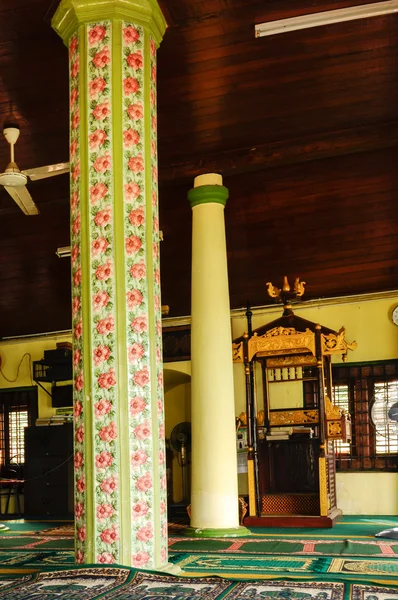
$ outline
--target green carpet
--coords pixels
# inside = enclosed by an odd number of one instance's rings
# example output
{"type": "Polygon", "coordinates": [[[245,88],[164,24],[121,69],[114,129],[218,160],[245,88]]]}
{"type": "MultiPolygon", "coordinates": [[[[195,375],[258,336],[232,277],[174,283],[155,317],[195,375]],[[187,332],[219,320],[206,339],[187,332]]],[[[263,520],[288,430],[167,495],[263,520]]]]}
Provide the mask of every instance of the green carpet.
{"type": "Polygon", "coordinates": [[[220,552],[239,555],[245,554],[284,555],[298,554],[302,555],[353,556],[398,556],[398,540],[392,540],[374,537],[376,533],[388,527],[398,526],[398,517],[384,516],[345,516],[333,529],[326,529],[269,528],[265,529],[253,528],[250,536],[238,539],[228,538],[207,539],[199,538],[190,538],[184,535],[184,527],[174,531],[169,540],[169,550],[173,553],[209,553],[220,552]]]}
{"type": "Polygon", "coordinates": [[[327,538],[331,538],[348,537],[353,538],[372,537],[381,530],[393,527],[398,527],[398,517],[389,515],[384,516],[362,515],[345,515],[331,528],[326,529],[314,528],[250,528],[253,535],[266,536],[296,537],[301,536],[312,538],[321,536],[327,538]]]}
{"type": "Polygon", "coordinates": [[[386,540],[372,538],[368,540],[354,541],[346,540],[300,539],[277,539],[271,540],[244,538],[238,540],[204,539],[189,538],[185,539],[179,538],[175,539],[171,538],[169,542],[169,549],[171,553],[182,552],[195,553],[224,552],[240,554],[262,554],[266,555],[273,554],[287,555],[296,554],[308,555],[321,554],[336,556],[344,555],[357,556],[398,556],[398,541],[386,540]]]}
{"type": "Polygon", "coordinates": [[[71,537],[66,538],[58,537],[50,537],[39,535],[37,537],[14,534],[8,535],[4,534],[0,536],[0,552],[5,549],[9,549],[30,550],[34,549],[47,550],[65,550],[74,548],[74,539],[71,537]]]}
{"type": "MultiPolygon", "coordinates": [[[[184,527],[170,527],[169,548],[169,561],[179,566],[187,577],[191,576],[222,575],[235,578],[249,578],[254,577],[292,581],[309,577],[318,582],[322,577],[329,581],[371,583],[398,582],[398,540],[375,538],[374,534],[388,527],[398,526],[398,517],[347,516],[332,529],[254,529],[252,534],[244,538],[220,538],[214,539],[190,538],[184,535],[184,527]]],[[[9,531],[0,531],[0,589],[9,576],[25,573],[27,576],[44,569],[74,568],[74,538],[73,523],[57,522],[8,522],[9,531]]],[[[393,600],[389,597],[382,600],[393,600]]]]}
{"type": "Polygon", "coordinates": [[[1,522],[9,528],[8,533],[12,532],[13,533],[28,535],[30,533],[36,535],[38,534],[60,529],[62,527],[73,525],[73,522],[68,523],[62,522],[55,522],[51,521],[45,522],[17,520],[1,522]]]}

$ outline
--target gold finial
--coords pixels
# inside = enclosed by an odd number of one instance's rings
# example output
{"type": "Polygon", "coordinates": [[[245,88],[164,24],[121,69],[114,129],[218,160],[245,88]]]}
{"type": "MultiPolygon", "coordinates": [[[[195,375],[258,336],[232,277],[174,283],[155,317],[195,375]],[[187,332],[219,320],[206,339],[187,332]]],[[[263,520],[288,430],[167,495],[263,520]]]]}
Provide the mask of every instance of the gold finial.
{"type": "Polygon", "coordinates": [[[283,290],[285,292],[290,292],[290,287],[287,276],[284,276],[283,283],[282,291],[283,290]]]}
{"type": "Polygon", "coordinates": [[[280,289],[275,286],[270,282],[266,283],[268,295],[272,298],[276,299],[276,301],[281,302],[287,307],[293,301],[303,296],[304,292],[304,286],[307,284],[304,281],[300,282],[300,278],[296,278],[294,282],[294,288],[292,291],[287,276],[284,276],[282,288],[280,289]]]}

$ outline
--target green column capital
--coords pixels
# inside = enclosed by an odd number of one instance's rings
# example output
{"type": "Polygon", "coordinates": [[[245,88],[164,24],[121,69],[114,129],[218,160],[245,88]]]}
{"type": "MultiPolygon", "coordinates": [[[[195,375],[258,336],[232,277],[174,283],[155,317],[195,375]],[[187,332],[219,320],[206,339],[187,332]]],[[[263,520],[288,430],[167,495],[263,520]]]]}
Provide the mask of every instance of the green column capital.
{"type": "Polygon", "coordinates": [[[67,46],[71,38],[82,24],[99,21],[119,19],[136,23],[150,29],[156,45],[159,46],[165,32],[167,24],[156,0],[62,0],[52,20],[52,26],[67,46]]]}
{"type": "Polygon", "coordinates": [[[217,203],[221,204],[225,207],[227,200],[229,196],[229,190],[225,186],[219,185],[203,185],[196,187],[192,188],[188,193],[188,199],[192,208],[200,204],[211,203],[217,203]]]}

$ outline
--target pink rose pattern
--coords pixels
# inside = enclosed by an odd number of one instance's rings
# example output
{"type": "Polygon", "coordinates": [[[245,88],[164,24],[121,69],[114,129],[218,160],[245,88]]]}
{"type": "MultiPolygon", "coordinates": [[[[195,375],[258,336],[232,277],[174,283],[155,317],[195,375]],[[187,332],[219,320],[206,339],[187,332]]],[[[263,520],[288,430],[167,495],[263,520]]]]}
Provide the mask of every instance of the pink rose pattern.
{"type": "Polygon", "coordinates": [[[138,561],[142,567],[154,568],[154,536],[145,536],[140,533],[145,526],[152,532],[154,515],[154,504],[152,478],[153,465],[152,450],[152,426],[150,406],[151,398],[150,378],[143,375],[150,372],[148,320],[148,286],[145,248],[146,242],[146,203],[145,174],[146,162],[144,140],[144,72],[143,53],[144,33],[143,28],[123,22],[122,34],[123,44],[123,174],[125,221],[125,235],[127,335],[129,366],[129,378],[128,391],[130,402],[130,454],[131,486],[133,566],[138,561]]]}
{"type": "Polygon", "coordinates": [[[88,108],[88,145],[90,212],[91,284],[90,288],[92,312],[92,390],[94,413],[94,484],[96,488],[95,501],[95,554],[101,562],[112,564],[120,560],[119,513],[119,496],[116,485],[110,488],[108,481],[116,481],[118,464],[117,455],[118,424],[117,413],[117,372],[115,368],[116,350],[116,317],[114,308],[115,288],[113,206],[112,106],[111,22],[91,23],[87,29],[88,43],[87,68],[90,97],[88,108]]]}
{"type": "MultiPolygon", "coordinates": [[[[144,248],[158,246],[159,232],[156,227],[158,217],[157,194],[157,161],[156,146],[157,132],[152,127],[156,113],[156,80],[151,77],[150,82],[144,82],[145,59],[144,54],[144,29],[124,22],[123,27],[123,146],[124,159],[123,163],[125,222],[125,233],[127,336],[129,356],[130,442],[131,493],[133,546],[136,550],[132,558],[133,567],[155,568],[154,520],[161,518],[161,532],[167,519],[166,513],[158,514],[154,499],[153,478],[155,472],[162,479],[166,467],[155,458],[155,450],[163,419],[163,386],[159,385],[155,392],[150,374],[156,369],[156,383],[162,371],[161,348],[161,327],[156,335],[157,358],[149,356],[149,331],[155,331],[157,322],[161,325],[160,284],[151,279],[151,273],[159,269],[158,251],[153,253],[152,260],[147,258],[144,248]],[[159,300],[155,305],[155,322],[149,322],[148,297],[148,286],[154,285],[154,292],[159,300]],[[158,412],[158,429],[151,417],[151,400],[155,395],[161,402],[162,410],[158,412]],[[151,142],[148,148],[144,145],[145,138],[144,133],[145,127],[151,128],[151,142]],[[145,175],[150,168],[152,176],[151,190],[145,188],[145,175]],[[148,106],[144,100],[144,86],[149,84],[151,102],[148,106]],[[148,195],[151,202],[145,202],[148,195]]],[[[156,71],[156,46],[150,39],[151,55],[151,75],[156,71]]],[[[167,563],[167,537],[161,537],[161,555],[167,563]]],[[[166,503],[166,490],[161,490],[161,504],[166,503]]],[[[160,447],[164,450],[164,440],[160,439],[160,447]]]]}
{"type": "MultiPolygon", "coordinates": [[[[166,464],[161,458],[165,456],[164,435],[165,424],[164,419],[164,398],[163,375],[162,343],[160,275],[156,278],[156,274],[160,274],[159,235],[158,187],[157,168],[157,131],[156,127],[157,115],[156,99],[157,95],[156,68],[156,48],[153,38],[150,42],[151,70],[150,91],[151,131],[151,163],[152,185],[152,195],[151,200],[153,217],[152,242],[152,253],[154,280],[153,286],[154,292],[154,303],[155,325],[154,329],[156,344],[156,379],[157,385],[156,390],[158,413],[158,429],[160,441],[158,466],[160,480],[166,479],[166,464]]],[[[161,530],[162,534],[161,545],[161,555],[167,563],[168,557],[167,518],[167,511],[161,511],[161,530]]],[[[167,506],[167,489],[160,488],[160,506],[167,506]]]]}
{"type": "Polygon", "coordinates": [[[86,538],[82,534],[85,530],[86,496],[85,485],[84,445],[84,409],[83,345],[82,306],[82,288],[80,259],[81,255],[80,202],[80,155],[79,96],[80,76],[78,35],[71,39],[69,51],[70,69],[70,112],[71,118],[70,141],[70,161],[71,175],[70,182],[71,204],[71,256],[73,311],[72,318],[74,353],[74,411],[75,433],[74,449],[75,481],[75,541],[76,563],[84,563],[86,538]]]}

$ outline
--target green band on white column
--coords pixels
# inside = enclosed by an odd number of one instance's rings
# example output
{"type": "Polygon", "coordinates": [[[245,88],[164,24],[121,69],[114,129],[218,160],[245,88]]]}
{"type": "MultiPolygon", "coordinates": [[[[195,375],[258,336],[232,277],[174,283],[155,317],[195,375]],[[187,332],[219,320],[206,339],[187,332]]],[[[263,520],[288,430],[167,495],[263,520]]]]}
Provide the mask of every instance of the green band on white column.
{"type": "Polygon", "coordinates": [[[229,191],[225,186],[219,185],[204,185],[198,187],[192,188],[188,193],[188,199],[192,208],[200,204],[213,203],[217,203],[221,204],[225,207],[227,200],[229,196],[229,191]]]}

